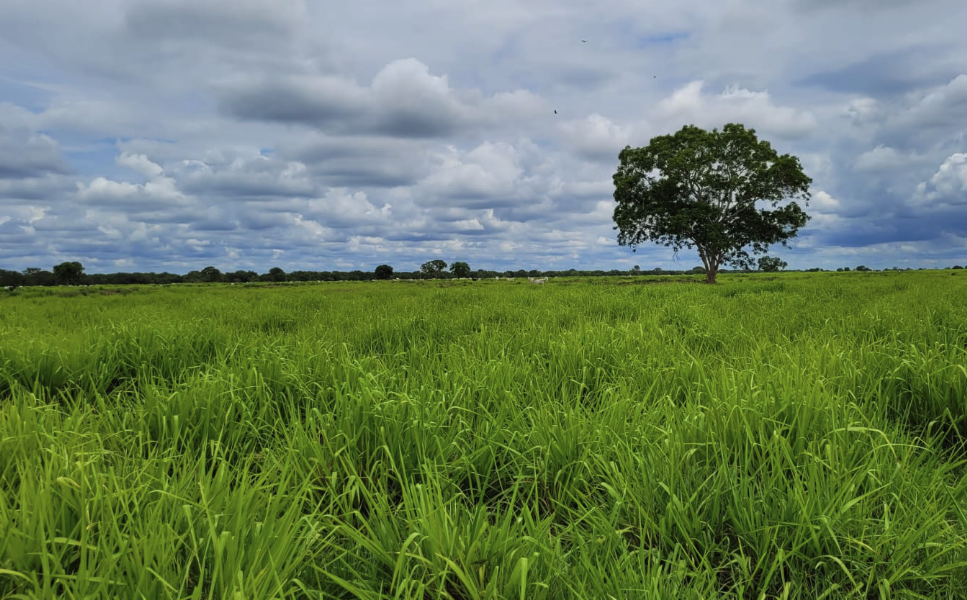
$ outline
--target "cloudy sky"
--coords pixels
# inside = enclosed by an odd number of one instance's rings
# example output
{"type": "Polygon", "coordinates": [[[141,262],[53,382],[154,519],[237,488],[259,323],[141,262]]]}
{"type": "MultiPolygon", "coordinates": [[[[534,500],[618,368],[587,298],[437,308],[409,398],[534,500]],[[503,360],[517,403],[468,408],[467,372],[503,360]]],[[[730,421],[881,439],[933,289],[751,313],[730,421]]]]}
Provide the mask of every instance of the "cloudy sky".
{"type": "Polygon", "coordinates": [[[932,267],[967,263],[967,3],[961,0],[439,0],[332,2],[294,0],[0,0],[0,268],[19,270],[78,259],[91,272],[193,270],[212,265],[224,270],[370,270],[382,262],[411,271],[428,259],[465,260],[475,269],[688,268],[699,262],[692,253],[676,257],[665,247],[643,247],[635,254],[615,242],[611,179],[620,149],[691,124],[710,128],[741,121],[782,151],[797,154],[813,180],[810,224],[789,248],[776,251],[794,267],[932,267]]]}

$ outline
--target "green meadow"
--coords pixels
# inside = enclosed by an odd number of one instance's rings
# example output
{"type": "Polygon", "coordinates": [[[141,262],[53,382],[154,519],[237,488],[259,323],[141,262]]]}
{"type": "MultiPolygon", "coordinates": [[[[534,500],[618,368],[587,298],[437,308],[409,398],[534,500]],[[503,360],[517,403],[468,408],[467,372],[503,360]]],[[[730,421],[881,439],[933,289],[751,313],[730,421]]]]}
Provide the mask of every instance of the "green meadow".
{"type": "Polygon", "coordinates": [[[722,276],[714,287],[686,278],[551,279],[545,286],[504,280],[36,289],[0,290],[0,598],[240,599],[564,599],[967,598],[967,275],[945,271],[722,276]]]}

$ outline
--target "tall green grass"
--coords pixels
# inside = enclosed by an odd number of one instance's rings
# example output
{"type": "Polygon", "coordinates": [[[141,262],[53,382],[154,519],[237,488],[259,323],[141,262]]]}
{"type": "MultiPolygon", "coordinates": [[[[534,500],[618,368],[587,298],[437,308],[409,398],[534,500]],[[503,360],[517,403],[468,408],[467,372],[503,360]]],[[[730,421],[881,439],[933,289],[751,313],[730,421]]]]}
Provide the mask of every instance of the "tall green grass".
{"type": "Polygon", "coordinates": [[[199,286],[16,292],[0,296],[0,598],[448,598],[452,600],[512,598],[965,598],[967,588],[967,281],[941,273],[726,276],[718,287],[686,283],[642,284],[640,279],[556,280],[542,286],[505,282],[404,282],[271,286],[199,286]]]}

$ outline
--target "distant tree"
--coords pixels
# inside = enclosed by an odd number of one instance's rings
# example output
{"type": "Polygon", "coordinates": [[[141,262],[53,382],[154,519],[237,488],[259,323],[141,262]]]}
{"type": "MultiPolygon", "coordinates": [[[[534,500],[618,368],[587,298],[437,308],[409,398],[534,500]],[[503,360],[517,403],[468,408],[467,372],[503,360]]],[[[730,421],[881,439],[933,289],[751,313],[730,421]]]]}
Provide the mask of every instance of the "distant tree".
{"type": "Polygon", "coordinates": [[[720,266],[726,264],[749,268],[753,254],[764,254],[772,243],[786,244],[809,219],[795,200],[808,202],[811,179],[804,173],[798,158],[790,155],[779,155],[768,142],[757,138],[755,131],[738,124],[726,124],[722,130],[707,131],[689,124],[673,135],[653,137],[647,147],[637,148],[626,147],[619,155],[620,163],[614,177],[616,207],[613,216],[619,244],[634,248],[647,241],[672,247],[676,252],[684,248],[696,248],[707,273],[707,282],[715,283],[720,266]],[[774,210],[757,207],[757,202],[768,202],[774,210]]]}
{"type": "Polygon", "coordinates": [[[213,266],[208,266],[200,271],[201,280],[205,282],[218,282],[222,280],[222,274],[219,269],[218,269],[213,266]]]}
{"type": "Polygon", "coordinates": [[[696,266],[691,269],[691,273],[706,274],[707,272],[705,268],[706,267],[701,266],[696,266]]]}
{"type": "Polygon", "coordinates": [[[25,275],[19,272],[10,270],[4,270],[0,269],[0,287],[18,287],[24,285],[25,275]]]}
{"type": "Polygon", "coordinates": [[[470,266],[465,262],[461,261],[457,261],[450,265],[450,271],[453,277],[460,278],[465,278],[470,276],[471,270],[470,266]]]}
{"type": "Polygon", "coordinates": [[[631,270],[631,274],[634,275],[638,275],[642,272],[639,265],[634,265],[631,270]]]}
{"type": "Polygon", "coordinates": [[[863,265],[861,265],[856,267],[855,271],[866,272],[871,271],[871,269],[863,265]]]}
{"type": "Polygon", "coordinates": [[[767,272],[777,272],[783,270],[789,265],[779,257],[763,256],[758,259],[758,267],[760,271],[767,272]]]}
{"type": "Polygon", "coordinates": [[[250,270],[236,270],[238,271],[223,274],[222,280],[226,282],[237,283],[246,283],[260,280],[259,279],[259,275],[255,272],[250,270]]]}
{"type": "Polygon", "coordinates": [[[274,282],[282,282],[286,281],[286,274],[284,270],[279,267],[273,267],[268,271],[267,276],[267,280],[274,282]]]}
{"type": "Polygon", "coordinates": [[[956,270],[960,269],[963,269],[964,267],[959,265],[955,265],[951,268],[956,270]]]}
{"type": "Polygon", "coordinates": [[[23,270],[24,280],[23,285],[28,286],[52,286],[57,284],[56,276],[50,271],[31,267],[23,270]]]}
{"type": "Polygon", "coordinates": [[[424,262],[421,266],[421,273],[433,277],[438,277],[443,273],[447,266],[446,262],[439,259],[424,262]]]}
{"type": "Polygon", "coordinates": [[[53,271],[54,276],[58,284],[63,285],[76,285],[80,283],[84,268],[80,262],[73,261],[71,262],[64,262],[54,266],[53,271]]]}
{"type": "Polygon", "coordinates": [[[844,266],[843,271],[847,272],[851,271],[851,268],[849,267],[845,267],[844,266]]]}
{"type": "Polygon", "coordinates": [[[381,264],[375,268],[375,278],[381,280],[385,280],[390,279],[393,275],[394,270],[392,266],[384,264],[381,264]]]}

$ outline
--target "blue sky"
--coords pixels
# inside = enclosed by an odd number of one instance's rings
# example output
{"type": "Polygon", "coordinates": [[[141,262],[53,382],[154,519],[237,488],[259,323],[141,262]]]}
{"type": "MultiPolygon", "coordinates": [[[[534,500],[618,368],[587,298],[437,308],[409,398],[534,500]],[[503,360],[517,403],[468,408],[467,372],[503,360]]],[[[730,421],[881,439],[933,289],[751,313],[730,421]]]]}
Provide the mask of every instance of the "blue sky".
{"type": "Polygon", "coordinates": [[[223,270],[370,270],[382,262],[411,271],[427,260],[466,261],[475,269],[687,268],[699,263],[696,256],[645,245],[635,253],[616,244],[611,179],[620,149],[693,124],[710,128],[741,121],[781,150],[799,156],[813,181],[810,223],[788,248],[775,249],[792,267],[940,267],[967,263],[967,44],[960,24],[967,22],[967,5],[958,0],[833,0],[531,1],[496,0],[328,3],[294,0],[7,0],[0,4],[0,268],[19,270],[78,259],[91,273],[130,270],[185,272],[212,264],[223,270]]]}

